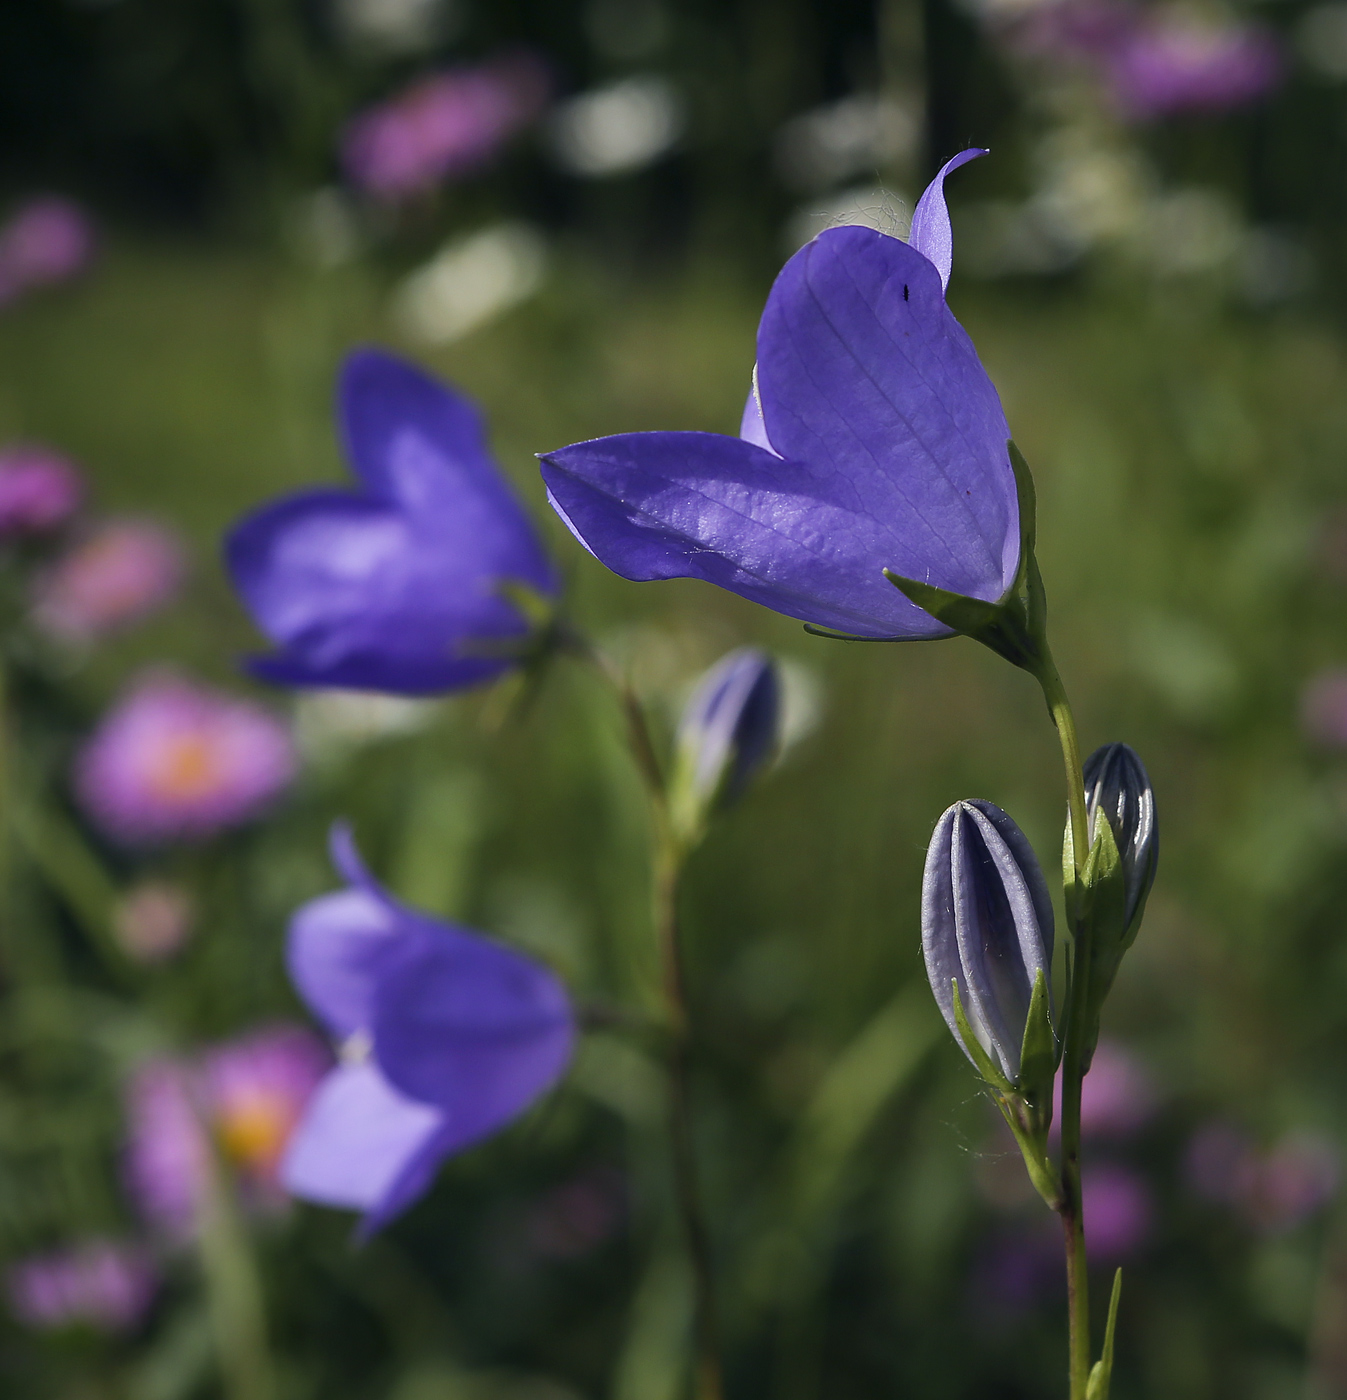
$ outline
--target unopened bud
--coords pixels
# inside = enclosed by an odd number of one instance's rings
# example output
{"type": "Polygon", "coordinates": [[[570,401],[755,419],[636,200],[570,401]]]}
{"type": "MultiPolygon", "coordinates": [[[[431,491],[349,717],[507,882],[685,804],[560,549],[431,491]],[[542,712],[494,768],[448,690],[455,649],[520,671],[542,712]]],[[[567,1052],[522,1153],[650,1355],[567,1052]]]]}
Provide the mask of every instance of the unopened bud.
{"type": "Polygon", "coordinates": [[[774,756],[779,742],[781,689],[777,668],[772,658],[756,648],[743,647],[726,655],[701,678],[679,722],[670,796],[674,825],[684,840],[695,840],[711,815],[735,802],[761,768],[774,756]]]}
{"type": "Polygon", "coordinates": [[[1103,813],[1111,825],[1121,863],[1126,892],[1125,927],[1133,937],[1154,879],[1158,860],[1158,838],[1153,790],[1147,772],[1135,751],[1124,743],[1116,742],[1099,747],[1083,765],[1089,841],[1094,844],[1099,813],[1103,813]]]}
{"type": "MultiPolygon", "coordinates": [[[[989,802],[974,799],[953,804],[938,822],[928,850],[923,884],[922,923],[924,957],[932,989],[946,1023],[977,1068],[984,1069],[959,1027],[960,1012],[977,1045],[1012,1086],[1020,1083],[1022,1054],[1036,983],[1050,984],[1055,920],[1046,883],[1028,839],[1006,812],[989,802]]],[[[1056,1038],[1051,1028],[1050,996],[1042,996],[1042,1038],[1047,1038],[1046,1066],[1035,1066],[1035,1078],[1045,1072],[1050,1085],[1056,1038]]]]}

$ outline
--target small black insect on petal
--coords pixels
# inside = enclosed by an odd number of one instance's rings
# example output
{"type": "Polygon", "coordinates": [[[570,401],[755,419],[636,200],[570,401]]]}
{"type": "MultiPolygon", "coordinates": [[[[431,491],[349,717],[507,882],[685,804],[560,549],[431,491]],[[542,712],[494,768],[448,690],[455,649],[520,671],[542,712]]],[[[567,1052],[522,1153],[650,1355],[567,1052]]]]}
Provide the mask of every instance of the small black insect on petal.
{"type": "Polygon", "coordinates": [[[909,288],[908,284],[904,284],[903,289],[903,298],[905,302],[909,302],[909,288]]]}

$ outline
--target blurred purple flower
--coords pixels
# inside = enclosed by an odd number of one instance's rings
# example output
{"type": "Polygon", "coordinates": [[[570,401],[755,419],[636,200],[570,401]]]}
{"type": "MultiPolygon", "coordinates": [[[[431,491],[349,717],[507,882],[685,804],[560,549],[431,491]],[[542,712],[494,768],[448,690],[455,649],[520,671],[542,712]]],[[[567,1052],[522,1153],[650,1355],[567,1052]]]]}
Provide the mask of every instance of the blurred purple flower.
{"type": "Polygon", "coordinates": [[[999,601],[1012,586],[1020,559],[1019,512],[1004,412],[971,342],[945,304],[953,244],[943,190],[944,176],[981,152],[965,151],[946,164],[915,207],[910,243],[856,226],[826,230],[788,261],[771,290],[759,328],[755,379],[737,438],[701,432],[638,432],[576,444],[544,455],[542,470],[553,506],[587,550],[628,580],[697,577],[805,622],[870,638],[915,639],[949,636],[950,630],[908,599],[883,576],[885,569],[988,601],[999,601]]]}
{"type": "Polygon", "coordinates": [[[38,444],[13,443],[0,448],[0,539],[52,530],[64,523],[77,510],[83,495],[83,481],[73,463],[62,454],[38,444]]]}
{"type": "Polygon", "coordinates": [[[341,161],[351,183],[374,198],[392,202],[427,191],[449,178],[460,176],[488,163],[509,138],[538,116],[548,96],[549,78],[541,61],[529,53],[513,53],[476,66],[451,69],[420,80],[396,96],[355,116],[342,135],[341,161]]]}
{"type": "Polygon", "coordinates": [[[75,790],[85,810],[109,836],[127,845],[206,837],[257,816],[291,781],[296,771],[296,754],[287,726],[259,705],[163,672],[151,672],[138,679],[105,716],[78,756],[74,773],[75,790]]]}
{"type": "Polygon", "coordinates": [[[137,962],[153,963],[170,957],[182,947],[191,934],[195,912],[191,895],[182,887],[165,881],[150,879],[130,888],[119,900],[113,912],[113,930],[119,947],[137,962]]]}
{"type": "MultiPolygon", "coordinates": [[[[1114,0],[1059,0],[1055,3],[1038,4],[1025,12],[1011,15],[1006,23],[1006,37],[1015,48],[1028,54],[1053,59],[1090,58],[1106,55],[1127,39],[1134,29],[1138,13],[1135,5],[1114,0]]],[[[999,17],[992,14],[992,23],[999,17]]]]}
{"type": "Polygon", "coordinates": [[[1061,1268],[1060,1230],[1030,1227],[1012,1232],[995,1234],[985,1243],[975,1259],[969,1282],[969,1307],[978,1321],[996,1328],[1014,1325],[1031,1313],[1059,1287],[1061,1268]]]}
{"type": "Polygon", "coordinates": [[[175,537],[161,527],[148,521],[130,519],[105,522],[77,544],[38,581],[34,602],[34,620],[43,630],[72,642],[87,641],[141,619],[168,603],[180,586],[184,570],[183,550],[175,537]]]}
{"type": "Polygon", "coordinates": [[[368,875],[345,828],[335,828],[332,840],[333,860],[351,887],[304,904],[291,923],[288,956],[291,977],[303,998],[342,1046],[342,1064],[324,1080],[286,1152],[284,1180],[291,1193],[311,1201],[363,1210],[360,1233],[366,1237],[403,1211],[427,1189],[441,1161],[505,1126],[555,1083],[570,1061],[576,1032],[569,1000],[561,983],[546,967],[470,931],[429,917],[396,902],[368,875]]]}
{"type": "MultiPolygon", "coordinates": [[[[1137,1131],[1151,1115],[1155,1106],[1155,1090],[1152,1080],[1135,1056],[1122,1045],[1103,1039],[1097,1046],[1089,1071],[1082,1083],[1081,1104],[1081,1130],[1084,1137],[1124,1138],[1137,1131]]],[[[1055,1139],[1060,1133],[1061,1099],[1061,1080],[1059,1076],[1054,1085],[1054,1114],[1051,1132],[1055,1139]]]]}
{"type": "Polygon", "coordinates": [[[551,597],[559,585],[533,525],[489,454],[480,413],[469,401],[412,366],[383,352],[366,348],[347,357],[337,395],[347,451],[364,488],[356,493],[326,489],[299,493],[263,508],[237,524],[226,541],[226,560],[235,584],[258,626],[281,650],[251,662],[257,676],[285,685],[338,687],[410,694],[435,694],[491,680],[513,664],[530,624],[507,594],[510,585],[551,597]]]}
{"type": "Polygon", "coordinates": [[[281,1157],[306,1104],[332,1062],[326,1048],[308,1029],[283,1025],[265,1028],[207,1049],[193,1059],[156,1058],[143,1064],[129,1082],[126,1098],[128,1137],[125,1163],[127,1186],[145,1219],[177,1236],[192,1234],[208,1172],[211,1142],[233,1170],[245,1204],[255,1210],[275,1210],[287,1200],[280,1178],[281,1157]]]}
{"type": "Polygon", "coordinates": [[[1191,1138],[1185,1157],[1185,1172],[1190,1188],[1202,1198],[1233,1207],[1251,1227],[1267,1234],[1280,1234],[1294,1228],[1323,1208],[1336,1192],[1340,1171],[1339,1155],[1331,1143],[1317,1134],[1301,1131],[1287,1134],[1267,1152],[1260,1151],[1249,1136],[1233,1126],[1217,1121],[1200,1128],[1191,1138]]]}
{"type": "Polygon", "coordinates": [[[1134,1254],[1145,1244],[1151,1229],[1153,1210],[1151,1194],[1144,1180],[1133,1170],[1114,1163],[1102,1163],[1084,1169],[1082,1173],[1082,1200],[1087,1242],[1092,1262],[1103,1264],[1114,1264],[1134,1254]]]}
{"type": "Polygon", "coordinates": [[[147,1252],[139,1245],[107,1239],[90,1239],[78,1245],[21,1259],[7,1269],[6,1289],[12,1314],[22,1323],[44,1331],[81,1324],[110,1334],[133,1330],[147,1314],[157,1288],[157,1278],[147,1252]]]}
{"type": "Polygon", "coordinates": [[[1271,92],[1283,77],[1284,65],[1280,50],[1270,31],[1258,26],[1229,23],[1219,24],[1193,18],[1176,9],[1168,12],[1156,11],[1139,20],[1130,35],[1107,53],[1106,71],[1117,107],[1126,118],[1140,121],[1184,112],[1221,111],[1245,105],[1271,92]]]}
{"type": "Polygon", "coordinates": [[[1307,682],[1302,692],[1300,704],[1301,728],[1309,739],[1326,748],[1347,748],[1347,668],[1338,667],[1321,671],[1307,682]]]}
{"type": "Polygon", "coordinates": [[[53,196],[43,196],[25,203],[0,229],[0,306],[12,301],[30,289],[67,280],[81,273],[93,257],[96,240],[92,224],[80,206],[69,200],[53,196]]]}

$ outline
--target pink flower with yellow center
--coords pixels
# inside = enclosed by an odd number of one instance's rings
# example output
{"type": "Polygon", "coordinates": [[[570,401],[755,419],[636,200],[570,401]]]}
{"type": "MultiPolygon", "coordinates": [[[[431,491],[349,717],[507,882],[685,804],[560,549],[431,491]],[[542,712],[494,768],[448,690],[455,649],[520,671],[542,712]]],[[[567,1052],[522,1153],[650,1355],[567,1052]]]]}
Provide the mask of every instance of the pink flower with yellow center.
{"type": "Polygon", "coordinates": [[[83,539],[39,580],[34,599],[34,620],[45,631],[69,641],[87,641],[145,617],[169,602],[180,588],[184,571],[183,551],[175,536],[150,521],[127,519],[107,522],[83,539]]]}
{"type": "Polygon", "coordinates": [[[129,845],[205,837],[258,815],[291,782],[296,770],[295,748],[288,728],[271,712],[255,704],[163,672],[152,672],[136,682],[105,717],[75,761],[75,790],[84,809],[110,837],[129,845]]]}
{"type": "Polygon", "coordinates": [[[331,1058],[322,1040],[303,1028],[285,1025],[266,1028],[208,1049],[193,1060],[162,1057],[144,1063],[129,1082],[126,1098],[128,1122],[126,1181],[144,1218],[176,1235],[193,1232],[211,1167],[212,1150],[237,1182],[242,1200],[250,1209],[266,1212],[282,1208],[288,1199],[279,1178],[280,1159],[315,1087],[330,1068],[331,1058]]]}

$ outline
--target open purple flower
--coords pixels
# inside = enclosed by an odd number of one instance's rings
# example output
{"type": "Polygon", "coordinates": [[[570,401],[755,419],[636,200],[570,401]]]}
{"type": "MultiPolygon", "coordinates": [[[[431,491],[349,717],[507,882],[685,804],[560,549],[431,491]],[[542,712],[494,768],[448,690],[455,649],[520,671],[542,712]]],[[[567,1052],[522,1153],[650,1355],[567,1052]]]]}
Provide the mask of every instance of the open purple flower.
{"type": "Polygon", "coordinates": [[[886,580],[884,570],[991,603],[1001,601],[1015,584],[1021,548],[1018,500],[1003,408],[969,338],[945,304],[953,244],[942,185],[946,174],[982,152],[969,150],[948,162],[917,203],[909,244],[860,226],[826,230],[788,261],[769,295],[758,333],[756,374],[738,438],[698,432],[645,432],[598,439],[544,454],[542,469],[553,505],[582,544],[611,569],[630,580],[697,577],[810,624],[876,639],[935,638],[952,632],[886,580]]]}
{"type": "Polygon", "coordinates": [[[576,1030],[569,1000],[559,978],[537,962],[461,927],[431,918],[397,902],[365,871],[347,829],[338,827],[332,837],[333,860],[351,888],[310,901],[295,914],[289,934],[288,961],[295,987],[342,1047],[342,1062],[319,1087],[289,1145],[282,1175],[290,1192],[311,1201],[363,1210],[362,1236],[388,1223],[426,1190],[442,1160],[502,1128],[556,1082],[571,1058],[576,1030]]]}
{"type": "Polygon", "coordinates": [[[279,649],[250,663],[257,676],[282,684],[373,690],[416,695],[449,691],[492,679],[509,667],[530,623],[508,595],[513,585],[550,597],[559,585],[534,528],[488,451],[481,414],[471,402],[412,366],[378,350],[363,349],[346,359],[337,393],[345,446],[363,489],[354,492],[325,489],[300,492],[263,508],[236,525],[226,541],[226,562],[237,587],[258,626],[279,649]]]}

